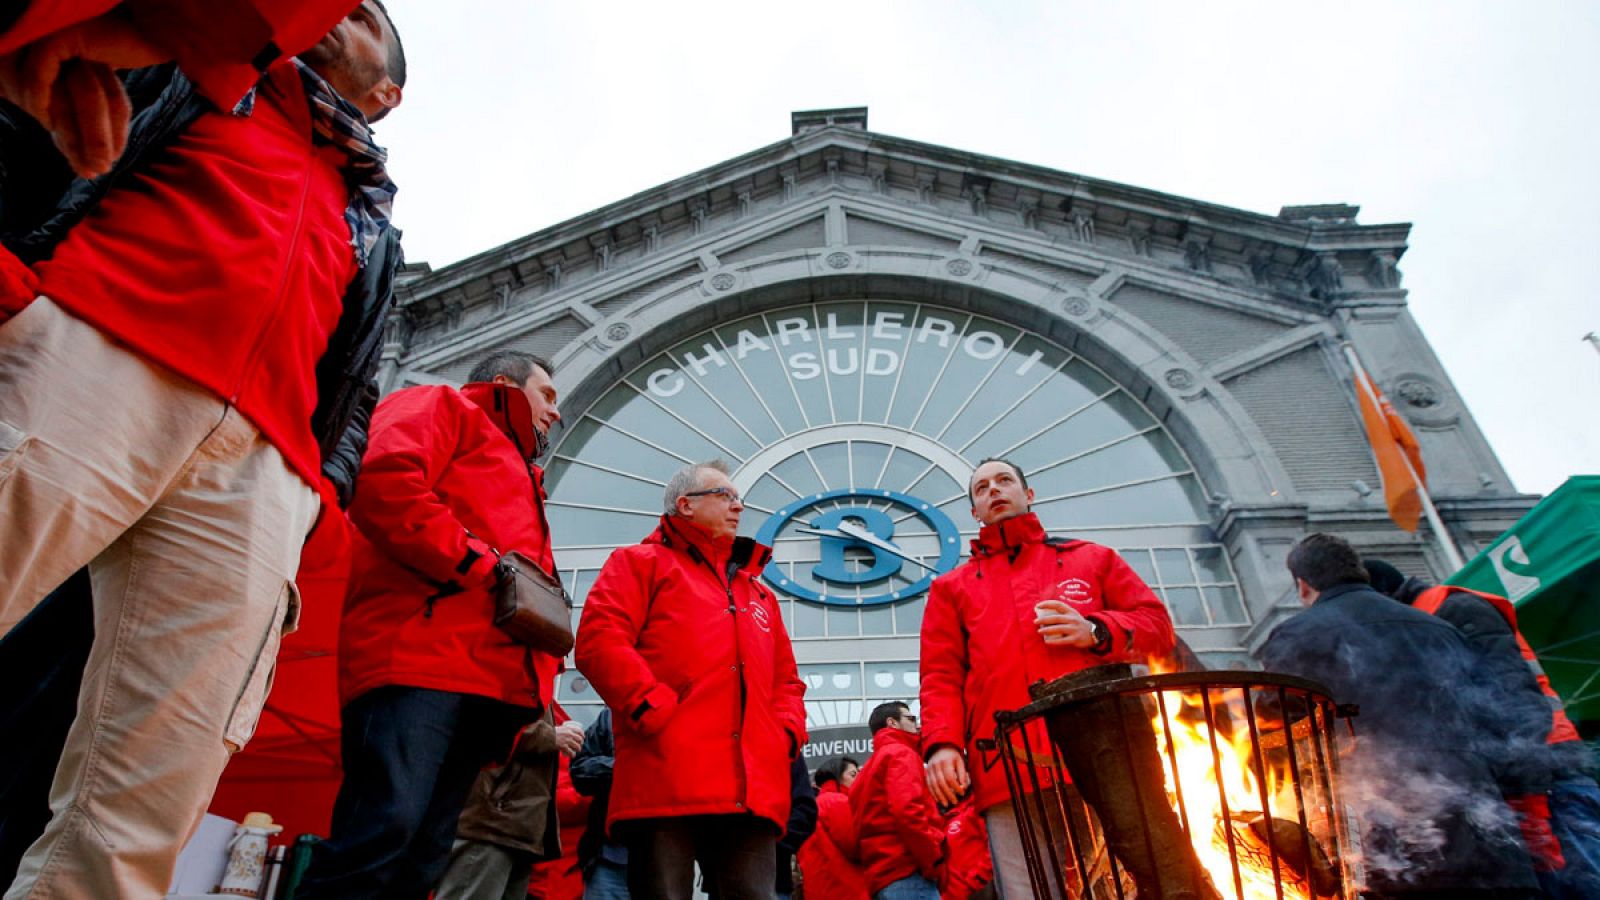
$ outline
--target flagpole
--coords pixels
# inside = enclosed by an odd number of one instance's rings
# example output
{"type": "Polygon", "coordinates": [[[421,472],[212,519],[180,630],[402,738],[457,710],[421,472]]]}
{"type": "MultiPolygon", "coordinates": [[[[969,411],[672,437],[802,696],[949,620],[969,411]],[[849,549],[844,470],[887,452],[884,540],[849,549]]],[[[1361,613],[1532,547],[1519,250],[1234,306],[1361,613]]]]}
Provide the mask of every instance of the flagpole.
{"type": "MultiPolygon", "coordinates": [[[[1444,525],[1433,502],[1423,479],[1419,477],[1406,454],[1401,452],[1400,458],[1416,485],[1423,512],[1438,541],[1440,550],[1451,567],[1452,574],[1464,566],[1465,560],[1444,525]]],[[[1351,343],[1345,340],[1340,345],[1348,361],[1357,375],[1359,384],[1376,411],[1382,412],[1382,405],[1373,391],[1370,378],[1361,363],[1351,343]]]]}

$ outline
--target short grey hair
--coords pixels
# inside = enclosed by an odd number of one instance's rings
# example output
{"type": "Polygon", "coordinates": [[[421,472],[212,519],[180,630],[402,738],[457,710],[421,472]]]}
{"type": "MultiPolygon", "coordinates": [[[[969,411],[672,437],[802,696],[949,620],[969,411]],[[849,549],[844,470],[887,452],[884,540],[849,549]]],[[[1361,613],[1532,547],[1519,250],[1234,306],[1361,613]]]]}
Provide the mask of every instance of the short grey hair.
{"type": "Polygon", "coordinates": [[[664,493],[663,506],[665,514],[672,515],[677,513],[676,500],[700,488],[702,473],[706,471],[716,471],[730,476],[731,470],[728,464],[720,459],[714,459],[709,461],[689,465],[679,470],[669,479],[664,493]]]}

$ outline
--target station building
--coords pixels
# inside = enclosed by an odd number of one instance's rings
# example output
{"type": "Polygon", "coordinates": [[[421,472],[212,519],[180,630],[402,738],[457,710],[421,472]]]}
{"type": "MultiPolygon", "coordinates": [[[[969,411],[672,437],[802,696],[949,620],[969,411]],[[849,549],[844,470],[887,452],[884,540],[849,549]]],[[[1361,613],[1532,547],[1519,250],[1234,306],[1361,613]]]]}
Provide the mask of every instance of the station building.
{"type": "MultiPolygon", "coordinates": [[[[1004,455],[1024,467],[1047,530],[1115,546],[1166,602],[1182,636],[1212,667],[1249,666],[1248,652],[1299,605],[1283,563],[1289,546],[1308,531],[1332,531],[1420,576],[1449,574],[1426,530],[1404,533],[1388,519],[1341,344],[1348,341],[1419,437],[1441,519],[1469,557],[1533,505],[1516,491],[1409,312],[1400,269],[1410,225],[1360,223],[1355,205],[1286,206],[1273,216],[871,132],[864,107],[794,113],[788,138],[440,269],[409,265],[385,344],[382,389],[461,381],[477,359],[493,349],[523,348],[553,360],[565,420],[545,461],[557,563],[578,606],[610,551],[652,531],[669,474],[689,462],[723,458],[746,501],[745,532],[775,547],[767,578],[778,592],[799,661],[812,729],[861,723],[876,702],[917,697],[918,631],[930,577],[961,562],[977,529],[964,488],[977,460],[1004,455]],[[849,519],[912,558],[823,534],[849,519]]],[[[564,707],[589,722],[601,701],[580,673],[568,672],[558,688],[564,707]]]]}

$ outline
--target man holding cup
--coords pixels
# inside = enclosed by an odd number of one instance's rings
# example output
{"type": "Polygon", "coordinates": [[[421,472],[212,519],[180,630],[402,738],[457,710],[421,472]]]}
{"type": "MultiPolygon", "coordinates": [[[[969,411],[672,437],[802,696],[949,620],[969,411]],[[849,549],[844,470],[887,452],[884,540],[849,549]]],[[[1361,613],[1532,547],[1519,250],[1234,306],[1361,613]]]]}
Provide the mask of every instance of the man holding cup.
{"type": "Polygon", "coordinates": [[[996,710],[1016,709],[1029,702],[1028,685],[1110,662],[1141,662],[1171,653],[1176,640],[1169,614],[1159,599],[1114,550],[1091,542],[1049,537],[1030,508],[1034,495],[1019,467],[1001,458],[981,460],[968,485],[973,517],[983,526],[966,563],[933,581],[921,631],[921,707],[923,744],[929,787],[941,805],[953,805],[970,790],[988,828],[999,896],[1030,896],[1027,868],[1013,803],[994,741],[996,710]]]}

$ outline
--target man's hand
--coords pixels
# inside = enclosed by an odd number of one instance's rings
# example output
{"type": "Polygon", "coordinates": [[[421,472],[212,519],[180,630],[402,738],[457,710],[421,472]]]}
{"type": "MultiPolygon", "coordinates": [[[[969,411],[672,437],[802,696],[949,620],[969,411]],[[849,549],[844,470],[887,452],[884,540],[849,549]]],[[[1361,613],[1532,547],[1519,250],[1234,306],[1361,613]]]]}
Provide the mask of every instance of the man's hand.
{"type": "Polygon", "coordinates": [[[1082,648],[1092,647],[1096,642],[1091,623],[1083,616],[1061,599],[1043,600],[1035,606],[1035,624],[1045,644],[1082,648]]]}
{"type": "Polygon", "coordinates": [[[929,758],[926,767],[927,784],[936,801],[942,806],[949,807],[955,805],[970,787],[970,780],[963,755],[960,750],[949,746],[939,747],[929,758]]]}
{"type": "Polygon", "coordinates": [[[555,727],[556,743],[559,752],[569,757],[574,757],[582,746],[585,733],[583,726],[575,720],[569,720],[555,727]]]}
{"type": "Polygon", "coordinates": [[[0,97],[10,100],[47,128],[75,171],[86,178],[107,172],[125,148],[132,106],[113,70],[150,66],[164,61],[171,56],[142,36],[124,16],[116,10],[46,36],[0,59],[0,97]]]}

